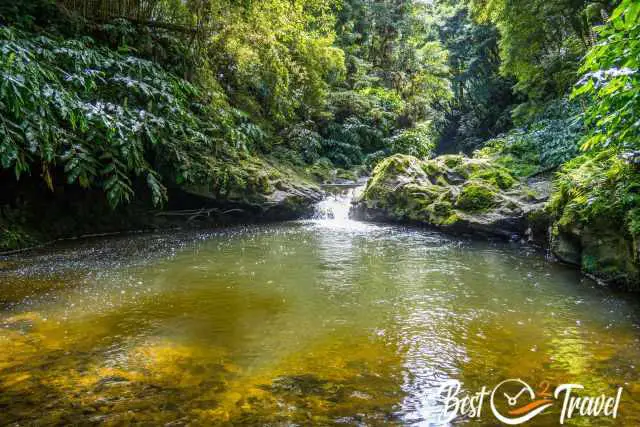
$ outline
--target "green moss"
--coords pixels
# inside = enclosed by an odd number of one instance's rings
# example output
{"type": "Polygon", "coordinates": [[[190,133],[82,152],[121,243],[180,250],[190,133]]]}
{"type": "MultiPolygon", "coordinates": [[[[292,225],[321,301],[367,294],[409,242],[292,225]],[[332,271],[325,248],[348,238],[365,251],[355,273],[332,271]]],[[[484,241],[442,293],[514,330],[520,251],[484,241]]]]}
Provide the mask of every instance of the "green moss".
{"type": "Polygon", "coordinates": [[[439,196],[438,186],[424,186],[412,184],[407,184],[402,190],[402,191],[396,194],[395,199],[403,199],[399,202],[395,203],[404,209],[404,213],[409,219],[416,220],[424,220],[430,213],[430,207],[439,196]]]}
{"type": "Polygon", "coordinates": [[[453,213],[442,222],[442,225],[447,225],[449,226],[454,224],[460,221],[460,217],[455,213],[453,213]]]}
{"type": "Polygon", "coordinates": [[[470,176],[470,168],[468,163],[464,163],[457,166],[453,169],[453,172],[465,179],[468,179],[470,176]]]}
{"type": "Polygon", "coordinates": [[[430,203],[437,198],[440,192],[437,186],[429,186],[413,184],[408,184],[403,187],[403,191],[407,196],[409,198],[428,201],[430,203]]]}
{"type": "Polygon", "coordinates": [[[451,203],[455,202],[454,192],[450,189],[446,189],[445,191],[440,192],[440,193],[437,200],[440,202],[447,202],[451,203]]]}
{"type": "Polygon", "coordinates": [[[435,201],[429,208],[430,212],[434,215],[440,217],[448,217],[451,213],[453,207],[451,203],[444,201],[435,201]]]}
{"type": "Polygon", "coordinates": [[[438,165],[436,161],[430,160],[428,160],[421,163],[421,167],[424,172],[429,176],[435,176],[443,173],[441,169],[438,165]]]}
{"type": "Polygon", "coordinates": [[[400,175],[409,174],[414,174],[418,171],[422,173],[420,166],[421,162],[415,157],[406,155],[394,155],[383,160],[375,167],[371,178],[367,184],[363,196],[363,200],[380,199],[384,198],[391,189],[386,187],[385,183],[393,180],[400,175]],[[410,173],[411,169],[414,171],[410,173]]]}
{"type": "Polygon", "coordinates": [[[448,168],[454,168],[460,165],[464,162],[464,157],[460,155],[444,155],[439,157],[448,168]]]}
{"type": "Polygon", "coordinates": [[[485,159],[481,159],[471,158],[462,163],[454,168],[455,172],[468,177],[469,176],[480,172],[490,167],[491,167],[491,163],[485,159]]]}
{"type": "Polygon", "coordinates": [[[506,190],[510,188],[516,183],[516,179],[511,175],[507,169],[499,167],[494,167],[472,174],[470,178],[480,179],[503,190],[506,190]]]}
{"type": "MultiPolygon", "coordinates": [[[[399,155],[399,154],[390,157],[384,160],[380,168],[386,173],[390,173],[396,176],[407,172],[410,168],[414,167],[420,163],[419,159],[415,157],[407,155],[399,155]]],[[[374,174],[376,173],[374,169],[374,174]]],[[[378,167],[375,168],[378,170],[378,167]]]]}
{"type": "Polygon", "coordinates": [[[474,211],[479,211],[486,210],[496,205],[496,195],[494,190],[487,186],[476,182],[470,182],[465,184],[461,192],[456,201],[456,207],[460,209],[473,212],[474,211]]]}
{"type": "Polygon", "coordinates": [[[447,187],[449,184],[447,181],[444,176],[441,175],[437,177],[435,181],[436,184],[443,187],[447,187]]]}

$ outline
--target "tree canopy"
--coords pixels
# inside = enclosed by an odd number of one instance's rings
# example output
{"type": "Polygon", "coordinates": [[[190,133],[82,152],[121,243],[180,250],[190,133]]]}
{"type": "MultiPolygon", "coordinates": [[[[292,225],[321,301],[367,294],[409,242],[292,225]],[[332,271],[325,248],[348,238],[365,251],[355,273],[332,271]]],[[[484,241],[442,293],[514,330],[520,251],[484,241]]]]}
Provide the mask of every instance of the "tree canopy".
{"type": "MultiPolygon", "coordinates": [[[[13,179],[38,178],[55,192],[62,178],[64,184],[103,191],[112,208],[134,199],[141,187],[154,204],[163,204],[171,187],[189,184],[206,185],[220,195],[247,185],[245,163],[267,158],[304,172],[323,173],[333,168],[367,171],[382,159],[397,152],[426,158],[436,153],[527,148],[544,168],[558,168],[574,157],[599,155],[602,151],[634,160],[639,138],[638,7],[637,1],[525,0],[156,0],[148,1],[39,0],[0,3],[0,72],[0,165],[13,179]]],[[[635,182],[635,175],[629,171],[625,179],[635,182]]]]}

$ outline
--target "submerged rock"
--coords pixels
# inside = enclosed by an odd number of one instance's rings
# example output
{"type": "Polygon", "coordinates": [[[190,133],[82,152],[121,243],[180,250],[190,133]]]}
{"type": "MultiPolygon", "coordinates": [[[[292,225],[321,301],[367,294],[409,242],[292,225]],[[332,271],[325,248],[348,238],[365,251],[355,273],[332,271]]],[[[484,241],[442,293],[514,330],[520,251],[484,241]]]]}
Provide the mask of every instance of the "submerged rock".
{"type": "Polygon", "coordinates": [[[537,181],[530,185],[519,181],[506,169],[495,165],[488,159],[469,158],[461,155],[446,155],[430,160],[422,160],[406,155],[396,155],[383,160],[375,169],[373,175],[361,197],[356,202],[353,215],[362,219],[404,221],[423,223],[456,233],[469,233],[508,238],[526,238],[538,244],[540,229],[545,227],[542,223],[544,204],[548,197],[548,187],[537,181]],[[537,218],[534,228],[529,218],[537,218]]]}

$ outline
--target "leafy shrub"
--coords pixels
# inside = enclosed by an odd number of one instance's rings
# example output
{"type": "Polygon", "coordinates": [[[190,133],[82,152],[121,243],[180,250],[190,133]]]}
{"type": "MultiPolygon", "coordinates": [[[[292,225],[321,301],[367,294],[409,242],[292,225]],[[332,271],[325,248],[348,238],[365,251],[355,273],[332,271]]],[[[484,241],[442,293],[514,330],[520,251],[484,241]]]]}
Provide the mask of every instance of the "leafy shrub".
{"type": "Polygon", "coordinates": [[[333,139],[323,139],[322,142],[323,148],[323,152],[327,158],[329,158],[334,164],[345,168],[349,168],[362,162],[363,156],[362,150],[360,148],[357,144],[352,144],[333,139]]]}
{"type": "Polygon", "coordinates": [[[592,223],[605,220],[608,225],[618,226],[632,236],[640,236],[640,175],[637,162],[640,134],[637,113],[640,109],[640,19],[640,2],[629,0],[623,0],[614,11],[606,24],[596,29],[599,39],[588,52],[581,70],[584,74],[573,92],[573,97],[580,99],[586,107],[583,117],[587,131],[582,140],[582,148],[586,153],[565,164],[556,180],[556,190],[552,198],[551,206],[561,224],[592,223]]]}
{"type": "Polygon", "coordinates": [[[260,129],[228,112],[219,111],[216,124],[206,123],[200,118],[210,113],[206,102],[194,86],[166,72],[152,62],[96,46],[89,38],[59,41],[45,36],[36,36],[3,26],[0,30],[0,74],[0,166],[13,169],[17,178],[37,166],[48,186],[53,189],[52,168],[63,167],[68,183],[77,183],[83,187],[97,187],[103,189],[112,207],[132,198],[134,177],[143,177],[157,205],[166,199],[166,191],[159,172],[165,172],[178,182],[192,181],[208,174],[206,162],[197,159],[204,155],[222,155],[229,148],[242,151],[250,141],[259,141],[264,137],[260,129]]]}
{"type": "Polygon", "coordinates": [[[564,98],[548,102],[541,111],[527,119],[528,123],[505,134],[486,142],[484,147],[477,151],[477,155],[494,157],[498,163],[520,176],[527,176],[542,170],[553,169],[578,155],[578,144],[584,133],[584,126],[578,112],[578,106],[574,103],[564,98]]]}
{"type": "Polygon", "coordinates": [[[309,122],[304,122],[295,125],[288,129],[285,136],[287,145],[297,152],[299,152],[303,160],[309,163],[312,163],[319,160],[321,156],[322,146],[322,138],[319,133],[314,130],[314,124],[309,122]]]}
{"type": "Polygon", "coordinates": [[[394,154],[398,153],[402,154],[406,154],[422,158],[431,156],[435,147],[435,133],[430,122],[423,122],[418,124],[413,128],[406,129],[399,132],[393,136],[385,140],[386,147],[389,153],[394,154]]]}
{"type": "Polygon", "coordinates": [[[356,146],[364,152],[369,152],[379,150],[383,145],[383,131],[360,118],[354,117],[350,117],[342,123],[332,123],[327,126],[327,139],[337,140],[350,145],[356,146]]]}
{"type": "Polygon", "coordinates": [[[526,128],[526,138],[530,139],[539,151],[541,165],[545,168],[551,168],[556,167],[576,156],[578,152],[578,144],[583,135],[584,127],[580,117],[578,105],[564,98],[549,102],[542,112],[532,119],[532,124],[526,128]]]}
{"type": "Polygon", "coordinates": [[[473,154],[477,157],[488,157],[494,159],[496,164],[505,168],[513,174],[517,176],[528,176],[537,172],[540,170],[540,156],[538,148],[534,144],[532,140],[521,130],[516,129],[506,134],[486,142],[484,147],[473,154]]]}
{"type": "Polygon", "coordinates": [[[378,106],[386,111],[398,114],[401,113],[404,108],[404,102],[398,93],[389,89],[381,87],[365,87],[357,92],[367,97],[378,106]]]}
{"type": "Polygon", "coordinates": [[[327,102],[336,122],[341,122],[352,116],[361,117],[365,117],[374,107],[374,99],[361,91],[343,90],[339,91],[334,91],[329,94],[327,102]]]}
{"type": "Polygon", "coordinates": [[[588,52],[581,70],[584,74],[573,93],[574,97],[583,97],[586,103],[585,120],[589,132],[582,144],[582,149],[602,148],[617,146],[626,149],[637,149],[640,145],[640,128],[637,114],[640,109],[640,38],[640,3],[635,0],[623,0],[612,14],[607,24],[597,29],[599,40],[588,52]]]}
{"type": "Polygon", "coordinates": [[[618,154],[616,149],[611,148],[601,152],[584,154],[567,163],[558,175],[556,181],[556,188],[551,201],[551,208],[560,219],[561,223],[569,224],[575,222],[587,223],[605,218],[608,224],[619,224],[626,227],[628,232],[636,236],[640,230],[638,220],[640,212],[640,176],[636,166],[630,163],[618,154]]]}

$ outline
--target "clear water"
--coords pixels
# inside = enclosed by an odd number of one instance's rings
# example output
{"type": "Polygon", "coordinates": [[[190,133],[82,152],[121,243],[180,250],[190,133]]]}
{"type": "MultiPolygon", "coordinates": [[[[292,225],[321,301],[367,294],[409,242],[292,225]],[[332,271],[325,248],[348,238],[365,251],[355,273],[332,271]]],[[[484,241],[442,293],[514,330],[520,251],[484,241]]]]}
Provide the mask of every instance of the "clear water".
{"type": "MultiPolygon", "coordinates": [[[[431,425],[442,406],[433,397],[446,379],[460,379],[465,393],[493,387],[506,378],[521,378],[534,386],[542,382],[584,384],[586,394],[614,394],[619,386],[624,388],[617,419],[580,417],[566,422],[575,425],[640,425],[638,360],[640,355],[638,307],[634,297],[601,288],[572,269],[546,261],[542,254],[524,246],[460,240],[431,231],[350,221],[347,216],[349,195],[324,202],[314,220],[233,229],[207,233],[163,233],[68,243],[39,254],[5,259],[0,277],[0,424],[126,424],[136,422],[152,425],[431,425]]],[[[479,419],[460,417],[454,423],[498,425],[486,404],[479,419]]],[[[558,425],[559,405],[533,419],[532,425],[558,425]]]]}

